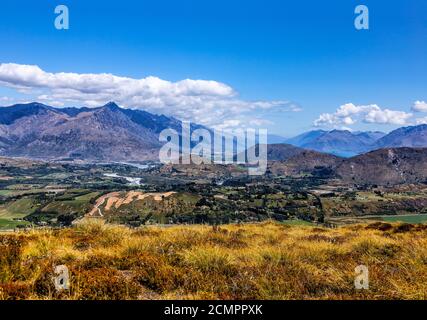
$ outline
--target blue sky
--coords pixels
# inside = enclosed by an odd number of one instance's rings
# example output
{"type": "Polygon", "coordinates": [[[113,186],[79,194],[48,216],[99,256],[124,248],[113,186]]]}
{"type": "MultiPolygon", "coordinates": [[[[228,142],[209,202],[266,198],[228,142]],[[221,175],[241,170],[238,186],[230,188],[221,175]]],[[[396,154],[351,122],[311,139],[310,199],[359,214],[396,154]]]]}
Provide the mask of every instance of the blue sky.
{"type": "MultiPolygon", "coordinates": [[[[141,93],[142,99],[117,98],[122,106],[139,107],[155,112],[190,118],[211,125],[257,125],[268,128],[270,133],[289,136],[312,129],[315,121],[322,128],[350,128],[354,130],[391,130],[397,126],[427,122],[427,2],[422,0],[406,1],[401,0],[249,1],[132,1],[128,0],[116,1],[16,1],[2,0],[0,14],[0,63],[8,64],[6,81],[0,71],[0,104],[7,105],[13,102],[45,99],[45,103],[79,106],[112,98],[97,91],[97,95],[76,97],[82,88],[64,88],[70,78],[52,80],[66,83],[59,88],[45,83],[29,73],[33,72],[40,77],[61,73],[90,74],[108,73],[128,79],[143,79],[150,76],[167,81],[160,86],[165,90],[175,90],[177,94],[158,93],[157,79],[135,84],[135,91],[146,85],[152,90],[141,93]],[[354,8],[361,3],[369,7],[371,29],[358,31],[354,27],[354,8]],[[54,8],[61,3],[67,5],[70,11],[70,30],[54,29],[54,8]],[[181,83],[183,79],[212,80],[217,83],[181,83]],[[39,70],[16,68],[23,65],[38,66],[39,70]],[[10,80],[11,69],[15,78],[10,80]]],[[[106,80],[95,77],[86,83],[95,86],[106,80]]],[[[127,87],[120,84],[112,93],[127,87]]]]}

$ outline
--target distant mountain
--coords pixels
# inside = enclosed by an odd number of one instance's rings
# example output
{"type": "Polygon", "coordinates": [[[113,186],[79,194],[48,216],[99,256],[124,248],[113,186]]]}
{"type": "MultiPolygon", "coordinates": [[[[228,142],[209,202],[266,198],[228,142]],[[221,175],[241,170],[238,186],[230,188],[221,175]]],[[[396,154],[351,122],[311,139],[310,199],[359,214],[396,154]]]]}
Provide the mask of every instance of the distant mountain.
{"type": "Polygon", "coordinates": [[[366,184],[389,185],[408,183],[427,183],[427,148],[387,148],[373,151],[360,155],[349,158],[338,157],[333,155],[291,146],[285,144],[268,146],[269,161],[269,171],[274,174],[294,176],[306,173],[309,174],[333,177],[340,179],[345,183],[362,185],[366,184]]]}
{"type": "Polygon", "coordinates": [[[285,175],[297,175],[306,173],[311,174],[320,173],[324,175],[333,175],[334,173],[333,169],[344,160],[339,157],[330,154],[322,153],[316,151],[308,150],[286,144],[276,144],[274,145],[269,145],[267,149],[269,164],[269,171],[274,174],[285,175]]]}
{"type": "Polygon", "coordinates": [[[114,102],[98,108],[55,108],[37,103],[31,103],[0,108],[0,155],[7,156],[18,156],[35,158],[52,159],[71,157],[89,160],[153,160],[157,158],[160,145],[158,138],[158,133],[165,128],[181,129],[179,120],[161,115],[156,115],[143,111],[119,108],[114,102]]]}
{"type": "Polygon", "coordinates": [[[345,160],[338,165],[335,170],[337,174],[343,180],[350,183],[365,184],[370,184],[389,185],[406,183],[427,182],[427,149],[423,148],[408,148],[389,148],[377,150],[345,160]]]}
{"type": "Polygon", "coordinates": [[[89,112],[93,110],[93,109],[85,107],[78,108],[74,107],[68,107],[64,108],[61,108],[60,111],[72,117],[74,117],[83,112],[89,112]]]}
{"type": "Polygon", "coordinates": [[[272,134],[268,134],[267,139],[267,143],[270,144],[277,144],[284,143],[288,140],[287,139],[281,136],[272,134]]]}
{"type": "Polygon", "coordinates": [[[307,132],[293,138],[287,140],[286,143],[287,143],[300,147],[321,152],[333,154],[338,156],[349,157],[371,150],[373,145],[377,140],[385,135],[383,132],[351,132],[347,130],[334,130],[330,131],[318,130],[307,132]]]}
{"type": "Polygon", "coordinates": [[[350,157],[371,151],[383,148],[408,147],[413,147],[418,148],[427,147],[427,123],[422,125],[403,127],[397,129],[387,134],[378,131],[358,132],[352,132],[345,130],[334,130],[330,131],[318,130],[310,131],[286,140],[286,143],[299,147],[326,153],[334,154],[339,156],[350,157]]]}
{"type": "Polygon", "coordinates": [[[41,113],[47,114],[48,110],[54,112],[54,108],[38,103],[32,103],[28,104],[18,104],[13,106],[7,107],[2,107],[0,114],[0,125],[9,125],[21,118],[36,115],[43,114],[41,113]]]}
{"type": "Polygon", "coordinates": [[[373,142],[375,143],[376,141],[380,139],[386,135],[386,133],[378,131],[365,131],[367,132],[362,131],[358,131],[353,133],[355,135],[360,139],[364,140],[366,144],[371,144],[371,146],[373,142]]]}
{"type": "Polygon", "coordinates": [[[366,151],[368,147],[361,138],[360,139],[355,135],[349,131],[345,130],[332,130],[321,135],[311,142],[304,145],[303,147],[314,150],[333,154],[343,156],[352,156],[359,153],[366,151]]]}
{"type": "Polygon", "coordinates": [[[427,147],[427,124],[422,124],[422,125],[403,127],[397,129],[391,132],[378,140],[375,144],[375,148],[394,147],[427,147]]]}
{"type": "Polygon", "coordinates": [[[292,138],[286,140],[286,143],[301,147],[312,142],[324,134],[328,132],[324,130],[312,130],[314,131],[309,131],[301,134],[292,138]]]}
{"type": "Polygon", "coordinates": [[[304,152],[304,149],[287,144],[271,144],[267,146],[267,157],[268,161],[283,161],[303,152],[304,152]]]}

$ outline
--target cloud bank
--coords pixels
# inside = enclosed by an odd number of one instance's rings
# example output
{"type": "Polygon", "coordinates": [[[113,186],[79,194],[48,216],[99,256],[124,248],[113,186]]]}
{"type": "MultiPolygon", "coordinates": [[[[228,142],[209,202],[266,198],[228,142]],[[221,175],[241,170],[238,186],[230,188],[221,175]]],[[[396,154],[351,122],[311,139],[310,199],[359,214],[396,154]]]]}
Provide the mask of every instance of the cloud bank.
{"type": "MultiPolygon", "coordinates": [[[[414,119],[412,113],[403,111],[391,110],[386,108],[382,108],[376,104],[364,105],[356,105],[352,103],[348,103],[341,106],[333,113],[323,113],[313,122],[314,126],[330,126],[332,127],[353,125],[359,122],[374,124],[397,125],[401,126],[419,123],[423,119],[414,119]]],[[[416,101],[412,110],[417,106],[419,112],[424,106],[418,101],[416,101]]],[[[427,105],[426,110],[427,112],[427,105]]]]}
{"type": "Polygon", "coordinates": [[[0,85],[14,89],[39,101],[56,106],[60,106],[74,104],[92,107],[97,107],[113,100],[125,108],[143,109],[151,112],[171,115],[183,120],[188,120],[211,126],[224,128],[247,125],[253,118],[252,112],[274,109],[281,111],[299,111],[299,107],[287,101],[246,101],[238,98],[237,94],[233,88],[223,83],[215,81],[187,79],[175,82],[166,81],[152,76],[140,79],[118,76],[106,73],[99,74],[57,73],[49,73],[34,65],[25,65],[10,63],[2,63],[0,67],[0,85]]]}

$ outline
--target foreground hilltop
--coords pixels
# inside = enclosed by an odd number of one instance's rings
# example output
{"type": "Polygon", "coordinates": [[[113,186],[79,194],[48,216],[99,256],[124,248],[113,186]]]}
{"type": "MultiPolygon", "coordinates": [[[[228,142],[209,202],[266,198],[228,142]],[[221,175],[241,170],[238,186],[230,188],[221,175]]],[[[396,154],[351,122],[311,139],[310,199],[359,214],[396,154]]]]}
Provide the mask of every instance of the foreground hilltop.
{"type": "Polygon", "coordinates": [[[70,229],[33,231],[29,233],[9,234],[0,234],[0,299],[214,299],[424,299],[426,295],[425,280],[427,276],[424,260],[427,254],[427,231],[425,225],[375,223],[370,225],[360,225],[330,229],[289,225],[269,222],[259,224],[229,225],[218,227],[201,226],[147,227],[132,229],[104,224],[93,220],[81,223],[70,229]],[[55,290],[52,280],[54,265],[66,265],[70,275],[70,289],[59,293],[55,290]],[[355,290],[355,268],[360,265],[369,266],[369,290],[355,290]]]}

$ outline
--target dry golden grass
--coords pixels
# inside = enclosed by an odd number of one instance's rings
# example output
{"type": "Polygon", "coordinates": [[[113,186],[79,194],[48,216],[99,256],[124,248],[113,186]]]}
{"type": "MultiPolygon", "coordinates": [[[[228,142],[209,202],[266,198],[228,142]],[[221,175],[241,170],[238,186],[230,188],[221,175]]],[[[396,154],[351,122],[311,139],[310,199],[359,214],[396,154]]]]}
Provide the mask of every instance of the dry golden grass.
{"type": "Polygon", "coordinates": [[[70,229],[56,230],[36,230],[24,233],[0,235],[0,299],[427,299],[427,226],[394,224],[356,225],[334,229],[298,226],[288,226],[273,222],[241,225],[229,225],[216,228],[205,226],[144,227],[137,229],[105,224],[99,220],[89,220],[70,229]],[[59,292],[55,290],[52,279],[54,266],[65,264],[70,272],[70,290],[59,292]],[[359,264],[368,265],[370,274],[369,290],[356,290],[354,286],[355,268],[359,264]]]}

